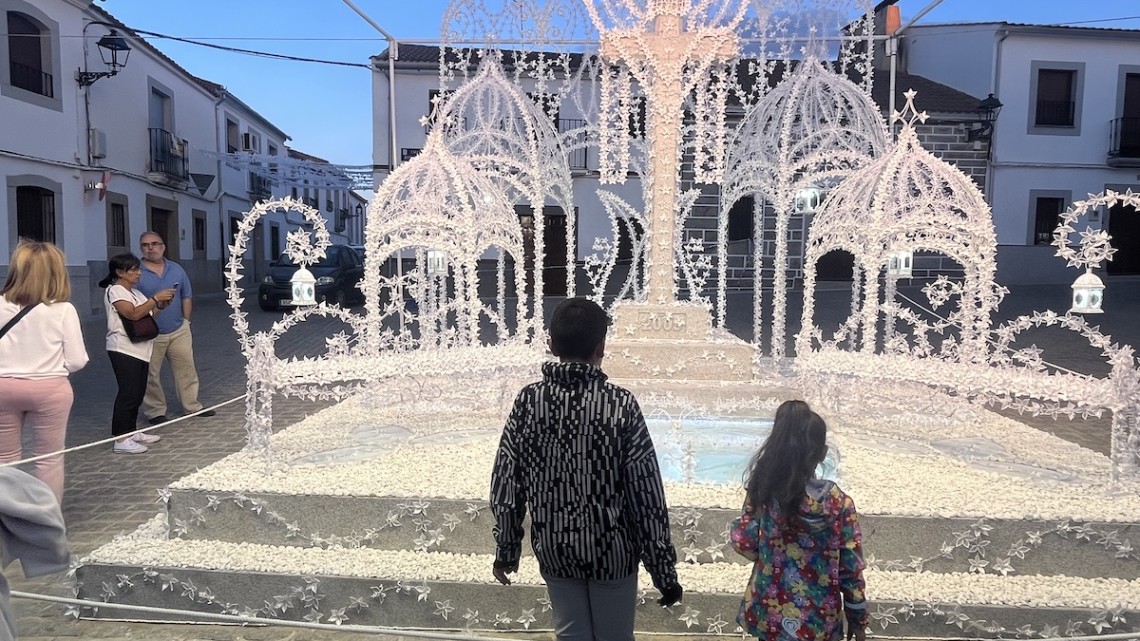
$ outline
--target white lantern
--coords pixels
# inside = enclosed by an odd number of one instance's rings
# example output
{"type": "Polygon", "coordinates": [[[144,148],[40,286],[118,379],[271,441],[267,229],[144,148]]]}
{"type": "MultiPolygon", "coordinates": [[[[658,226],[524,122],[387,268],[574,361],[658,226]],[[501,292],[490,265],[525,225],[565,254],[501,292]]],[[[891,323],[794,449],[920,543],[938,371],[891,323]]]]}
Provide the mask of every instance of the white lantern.
{"type": "Polygon", "coordinates": [[[1088,269],[1084,274],[1078,277],[1071,287],[1073,291],[1072,298],[1072,307],[1068,312],[1073,313],[1095,314],[1103,312],[1102,306],[1104,289],[1103,281],[1088,269]]]}
{"type": "Polygon", "coordinates": [[[912,278],[912,272],[913,252],[906,250],[893,252],[889,255],[887,267],[887,275],[896,278],[912,278]]]}
{"type": "Polygon", "coordinates": [[[313,275],[306,267],[302,266],[293,275],[290,280],[292,288],[293,300],[289,302],[295,306],[310,306],[316,304],[315,295],[315,290],[316,280],[313,275]]]}
{"type": "Polygon", "coordinates": [[[447,256],[446,252],[434,250],[427,251],[427,274],[430,276],[446,276],[448,272],[447,256]]]}
{"type": "Polygon", "coordinates": [[[795,203],[795,210],[799,213],[809,213],[814,212],[819,208],[822,198],[822,194],[819,188],[813,185],[799,191],[796,196],[795,203]]]}

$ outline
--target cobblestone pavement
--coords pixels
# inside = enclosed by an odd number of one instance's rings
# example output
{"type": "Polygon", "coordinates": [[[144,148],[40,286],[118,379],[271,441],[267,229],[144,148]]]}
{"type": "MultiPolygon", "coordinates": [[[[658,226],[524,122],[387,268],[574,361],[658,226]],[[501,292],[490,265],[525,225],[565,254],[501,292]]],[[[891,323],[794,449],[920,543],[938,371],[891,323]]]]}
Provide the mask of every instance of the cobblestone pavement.
{"type": "MultiPolygon", "coordinates": [[[[109,444],[69,454],[66,459],[67,483],[63,508],[74,553],[83,555],[122,532],[130,531],[159,511],[157,489],[242,447],[245,439],[242,400],[220,406],[214,418],[189,418],[159,429],[164,439],[144,455],[113,455],[109,444]]],[[[290,629],[205,625],[170,625],[97,621],[73,621],[62,616],[62,606],[18,598],[14,602],[23,638],[39,640],[74,638],[192,640],[263,640],[350,639],[363,635],[290,629]]],[[[244,362],[240,355],[225,300],[216,293],[196,299],[193,328],[202,402],[208,406],[238,399],[245,391],[244,362]]],[[[92,362],[73,377],[75,400],[67,441],[72,446],[106,438],[116,385],[103,344],[105,321],[93,318],[83,325],[92,362]]],[[[1119,342],[1140,345],[1140,278],[1109,278],[1105,314],[1098,319],[1103,330],[1119,342]]],[[[1106,371],[1103,357],[1077,336],[1060,336],[1055,332],[1037,339],[1039,332],[1026,334],[1026,343],[1036,340],[1046,349],[1045,359],[1079,371],[1103,375],[1106,371]]],[[[1063,286],[1017,287],[1002,305],[1000,317],[1005,319],[1036,310],[1067,310],[1068,288],[1063,286]]],[[[317,317],[288,332],[276,345],[280,356],[317,354],[323,351],[325,337],[341,330],[341,322],[317,317]]],[[[1035,426],[1104,453],[1108,450],[1107,420],[1073,421],[1022,419],[1035,426]]],[[[287,426],[324,407],[319,403],[274,399],[275,428],[287,426]]],[[[728,328],[744,338],[751,338],[751,295],[741,294],[730,298],[728,328]]],[[[69,588],[58,580],[25,580],[15,565],[8,572],[15,590],[70,596],[69,588]]],[[[819,318],[843,318],[849,305],[846,292],[821,292],[817,306],[819,318]]],[[[256,310],[251,296],[247,303],[252,330],[266,330],[280,315],[256,310]]],[[[179,413],[168,371],[166,378],[171,417],[179,413]]],[[[799,319],[798,296],[791,295],[788,319],[799,319]]],[[[796,320],[788,333],[797,331],[796,320]]]]}

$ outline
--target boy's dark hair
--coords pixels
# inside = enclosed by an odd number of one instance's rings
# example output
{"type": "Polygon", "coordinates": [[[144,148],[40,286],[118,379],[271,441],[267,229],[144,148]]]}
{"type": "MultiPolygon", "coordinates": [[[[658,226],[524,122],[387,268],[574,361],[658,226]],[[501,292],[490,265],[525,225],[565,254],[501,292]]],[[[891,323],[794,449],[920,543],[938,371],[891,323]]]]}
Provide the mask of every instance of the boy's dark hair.
{"type": "Polygon", "coordinates": [[[549,331],[552,349],[557,357],[568,359],[587,360],[592,357],[597,347],[605,338],[609,323],[609,318],[604,310],[593,301],[583,298],[569,298],[560,303],[554,312],[549,331]]]}

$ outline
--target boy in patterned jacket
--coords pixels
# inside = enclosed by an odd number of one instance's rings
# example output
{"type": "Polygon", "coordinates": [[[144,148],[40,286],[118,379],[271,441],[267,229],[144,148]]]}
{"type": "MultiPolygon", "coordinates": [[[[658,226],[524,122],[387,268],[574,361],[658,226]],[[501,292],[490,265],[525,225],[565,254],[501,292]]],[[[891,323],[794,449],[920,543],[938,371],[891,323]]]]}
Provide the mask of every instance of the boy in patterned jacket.
{"type": "Polygon", "coordinates": [[[491,505],[495,520],[496,555],[492,574],[503,584],[510,585],[507,575],[518,571],[525,513],[530,512],[532,547],[550,597],[557,638],[633,641],[638,562],[642,560],[661,596],[657,603],[668,607],[680,601],[683,591],[676,578],[676,555],[670,536],[668,513],[657,458],[641,409],[631,392],[608,382],[601,368],[609,319],[604,311],[591,300],[577,298],[564,300],[555,310],[550,329],[550,351],[561,360],[543,365],[543,380],[527,386],[518,394],[502,434],[492,474],[491,505]]]}

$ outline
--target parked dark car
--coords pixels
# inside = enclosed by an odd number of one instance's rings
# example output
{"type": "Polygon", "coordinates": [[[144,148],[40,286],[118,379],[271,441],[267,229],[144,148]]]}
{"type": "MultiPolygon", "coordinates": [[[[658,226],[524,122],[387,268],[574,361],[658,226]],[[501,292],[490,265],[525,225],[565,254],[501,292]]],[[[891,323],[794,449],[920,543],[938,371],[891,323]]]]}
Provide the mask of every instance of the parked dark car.
{"type": "MultiPolygon", "coordinates": [[[[363,303],[363,294],[358,286],[363,276],[363,266],[361,258],[351,247],[344,245],[331,245],[326,250],[325,256],[307,268],[316,279],[316,302],[327,302],[347,306],[348,302],[363,303]]],[[[260,308],[267,311],[289,306],[292,299],[291,278],[298,268],[287,254],[282,254],[280,258],[271,265],[270,272],[259,285],[258,300],[260,308]]]]}
{"type": "Polygon", "coordinates": [[[355,251],[356,251],[362,262],[363,263],[366,259],[365,247],[362,245],[351,245],[350,247],[355,251]]]}

